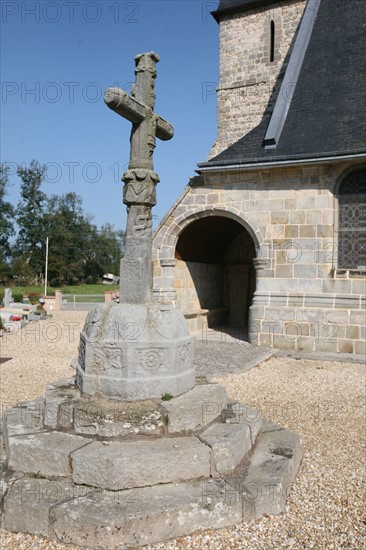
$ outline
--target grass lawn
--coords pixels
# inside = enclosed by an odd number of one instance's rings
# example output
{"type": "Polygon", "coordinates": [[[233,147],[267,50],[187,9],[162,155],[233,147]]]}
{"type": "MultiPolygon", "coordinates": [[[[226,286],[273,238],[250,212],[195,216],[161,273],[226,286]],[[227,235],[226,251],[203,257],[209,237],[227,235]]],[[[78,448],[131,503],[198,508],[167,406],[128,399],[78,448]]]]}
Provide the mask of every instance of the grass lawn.
{"type": "MultiPolygon", "coordinates": [[[[120,289],[118,284],[111,285],[95,284],[81,284],[79,285],[74,285],[62,287],[60,289],[63,293],[68,294],[101,294],[107,291],[116,290],[120,289]]],[[[44,290],[44,286],[28,286],[24,287],[18,286],[12,286],[12,294],[22,294],[23,296],[29,293],[37,293],[43,296],[44,290]]],[[[47,295],[51,296],[55,295],[55,290],[58,288],[52,288],[48,286],[47,289],[47,295]]],[[[0,289],[0,293],[1,295],[5,287],[0,289]]]]}

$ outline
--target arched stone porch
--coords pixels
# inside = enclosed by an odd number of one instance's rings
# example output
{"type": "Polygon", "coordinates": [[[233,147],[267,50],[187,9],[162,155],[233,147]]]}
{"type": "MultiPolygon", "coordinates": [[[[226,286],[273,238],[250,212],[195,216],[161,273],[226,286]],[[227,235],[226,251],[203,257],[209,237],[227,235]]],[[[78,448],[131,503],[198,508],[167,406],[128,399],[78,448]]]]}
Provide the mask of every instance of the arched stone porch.
{"type": "Polygon", "coordinates": [[[173,300],[177,307],[182,310],[188,319],[191,330],[199,329],[205,324],[212,326],[227,324],[237,327],[247,327],[250,309],[256,285],[256,271],[261,257],[268,257],[262,236],[250,219],[246,219],[242,212],[234,208],[219,209],[210,207],[192,209],[160,227],[155,239],[155,260],[154,295],[157,300],[173,300]]]}

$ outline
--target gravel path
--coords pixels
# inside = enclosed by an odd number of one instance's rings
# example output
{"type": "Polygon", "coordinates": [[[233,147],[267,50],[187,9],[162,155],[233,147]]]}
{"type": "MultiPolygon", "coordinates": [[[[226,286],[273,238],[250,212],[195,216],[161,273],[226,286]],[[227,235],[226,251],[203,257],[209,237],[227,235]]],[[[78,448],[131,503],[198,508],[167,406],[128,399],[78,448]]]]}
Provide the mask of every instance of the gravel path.
{"type": "MultiPolygon", "coordinates": [[[[274,550],[279,548],[329,550],[347,549],[360,550],[366,547],[366,515],[364,511],[365,491],[365,452],[366,446],[365,367],[360,364],[308,360],[285,357],[273,357],[247,372],[241,361],[248,362],[248,347],[237,343],[195,342],[196,361],[200,364],[200,373],[213,377],[225,385],[230,396],[262,412],[264,416],[300,433],[304,442],[304,461],[291,491],[285,513],[279,516],[269,517],[235,528],[198,534],[165,543],[145,547],[150,550],[207,549],[243,549],[274,550]],[[220,372],[226,376],[217,377],[220,372]]],[[[39,329],[32,325],[24,332],[0,338],[1,358],[13,358],[0,364],[2,409],[20,400],[31,399],[43,393],[48,383],[69,376],[72,372],[69,366],[71,359],[77,354],[78,332],[83,324],[85,312],[57,312],[52,319],[39,323],[39,329]]],[[[40,537],[0,531],[0,548],[5,549],[56,549],[77,548],[47,541],[40,537]]]]}

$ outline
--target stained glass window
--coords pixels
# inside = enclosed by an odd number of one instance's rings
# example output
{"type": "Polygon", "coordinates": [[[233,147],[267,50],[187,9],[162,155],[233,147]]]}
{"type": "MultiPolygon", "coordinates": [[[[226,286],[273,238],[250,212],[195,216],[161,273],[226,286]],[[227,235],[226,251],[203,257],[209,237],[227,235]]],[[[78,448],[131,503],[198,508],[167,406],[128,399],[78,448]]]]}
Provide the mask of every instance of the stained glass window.
{"type": "Polygon", "coordinates": [[[338,230],[339,234],[338,249],[338,267],[342,269],[366,269],[366,169],[355,171],[347,175],[340,185],[338,194],[339,208],[339,225],[338,230]]]}

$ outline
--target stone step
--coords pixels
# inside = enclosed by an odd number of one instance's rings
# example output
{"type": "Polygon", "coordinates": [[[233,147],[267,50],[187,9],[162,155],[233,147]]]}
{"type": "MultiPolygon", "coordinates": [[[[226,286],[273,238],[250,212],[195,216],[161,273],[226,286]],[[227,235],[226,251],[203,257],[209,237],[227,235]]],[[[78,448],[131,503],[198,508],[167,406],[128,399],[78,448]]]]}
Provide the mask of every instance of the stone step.
{"type": "Polygon", "coordinates": [[[272,422],[264,422],[252,454],[249,461],[244,461],[235,473],[225,476],[225,480],[242,496],[243,504],[243,522],[259,518],[265,515],[272,515],[281,513],[284,509],[288,495],[302,460],[302,440],[298,434],[283,428],[272,422]]]}
{"type": "Polygon", "coordinates": [[[4,501],[4,528],[9,531],[28,533],[49,536],[49,512],[51,507],[55,505],[80,496],[83,496],[95,490],[89,487],[74,485],[71,480],[62,478],[57,480],[54,480],[24,476],[22,478],[12,483],[8,489],[4,501]]]}
{"type": "Polygon", "coordinates": [[[38,432],[43,430],[43,422],[44,400],[43,398],[39,398],[33,401],[27,401],[20,403],[14,407],[7,409],[4,415],[3,422],[3,429],[6,446],[8,438],[13,436],[33,433],[38,432]]]}
{"type": "Polygon", "coordinates": [[[298,435],[275,424],[264,422],[254,447],[231,475],[225,474],[219,479],[210,479],[210,452],[216,468],[231,461],[231,468],[239,458],[238,450],[234,448],[235,459],[227,453],[227,439],[231,444],[244,438],[248,447],[252,444],[251,432],[247,423],[216,423],[200,434],[207,442],[207,446],[195,437],[186,437],[105,443],[98,442],[88,443],[89,439],[62,433],[40,433],[10,437],[11,448],[15,441],[11,466],[18,465],[20,469],[45,476],[52,475],[52,479],[24,475],[18,480],[15,475],[7,485],[4,503],[4,527],[11,531],[41,534],[62,542],[95,548],[117,549],[132,548],[190,534],[194,531],[227,527],[282,511],[302,458],[302,442],[298,435]],[[70,462],[74,470],[74,483],[70,475],[70,462]],[[173,477],[181,481],[174,483],[167,481],[173,477]],[[97,489],[97,486],[111,488],[115,490],[97,489]],[[182,481],[185,475],[191,481],[182,481]],[[56,479],[60,474],[67,477],[56,479]]]}
{"type": "Polygon", "coordinates": [[[201,440],[212,448],[211,475],[216,478],[221,474],[229,473],[236,469],[243,459],[246,454],[250,451],[252,447],[251,432],[248,424],[240,423],[235,424],[223,423],[219,423],[211,426],[198,436],[201,440]]]}
{"type": "Polygon", "coordinates": [[[262,425],[262,418],[260,412],[257,411],[249,407],[238,402],[229,402],[227,408],[223,413],[223,421],[234,424],[244,424],[250,427],[251,441],[252,445],[254,445],[262,425]]]}
{"type": "Polygon", "coordinates": [[[88,485],[104,489],[119,490],[126,488],[141,487],[163,483],[176,482],[210,477],[210,448],[195,437],[179,437],[177,438],[163,438],[152,440],[113,442],[96,442],[74,452],[72,456],[73,479],[75,483],[88,485]]]}
{"type": "Polygon", "coordinates": [[[208,481],[161,485],[117,492],[105,491],[88,495],[54,506],[50,513],[53,536],[60,542],[94,548],[116,549],[120,550],[163,541],[202,530],[224,528],[242,521],[242,507],[240,499],[224,481],[208,481]]]}
{"type": "Polygon", "coordinates": [[[201,429],[208,425],[221,416],[223,410],[227,404],[227,397],[225,388],[218,384],[200,384],[184,394],[167,401],[162,402],[162,407],[167,412],[168,418],[168,430],[170,434],[185,433],[201,429]]]}
{"type": "Polygon", "coordinates": [[[71,474],[70,455],[73,451],[91,443],[91,440],[80,436],[59,432],[41,432],[28,435],[13,436],[8,438],[8,467],[12,470],[44,476],[67,476],[71,474]]]}

